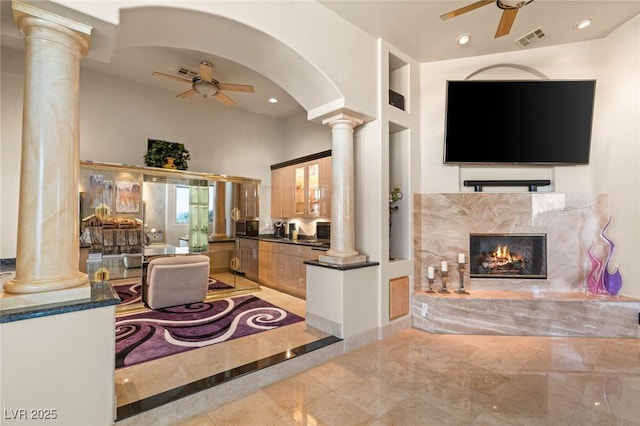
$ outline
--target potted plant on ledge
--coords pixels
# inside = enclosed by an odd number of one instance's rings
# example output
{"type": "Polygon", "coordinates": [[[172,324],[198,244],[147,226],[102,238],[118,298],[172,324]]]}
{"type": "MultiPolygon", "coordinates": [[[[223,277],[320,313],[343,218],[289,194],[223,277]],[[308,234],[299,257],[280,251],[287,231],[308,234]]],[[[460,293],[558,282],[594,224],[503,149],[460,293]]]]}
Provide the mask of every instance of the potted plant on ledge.
{"type": "Polygon", "coordinates": [[[389,227],[391,233],[391,220],[393,212],[398,210],[399,206],[394,204],[403,199],[403,193],[402,193],[400,184],[396,184],[393,188],[389,193],[389,227]]]}
{"type": "Polygon", "coordinates": [[[149,139],[148,142],[148,150],[144,157],[145,166],[151,167],[166,168],[182,170],[187,170],[188,166],[188,160],[190,160],[190,154],[188,150],[186,150],[183,144],[159,140],[149,139]]]}

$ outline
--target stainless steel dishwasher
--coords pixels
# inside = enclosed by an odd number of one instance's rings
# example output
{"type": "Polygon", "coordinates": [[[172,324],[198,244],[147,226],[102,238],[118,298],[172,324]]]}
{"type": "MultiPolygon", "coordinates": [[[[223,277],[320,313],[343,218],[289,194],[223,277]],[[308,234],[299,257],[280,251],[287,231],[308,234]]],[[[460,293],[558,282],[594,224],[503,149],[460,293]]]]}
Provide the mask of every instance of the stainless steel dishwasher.
{"type": "Polygon", "coordinates": [[[235,273],[242,275],[246,278],[255,282],[258,282],[259,278],[259,268],[258,239],[254,238],[237,237],[236,240],[236,253],[234,257],[233,268],[235,273]]]}

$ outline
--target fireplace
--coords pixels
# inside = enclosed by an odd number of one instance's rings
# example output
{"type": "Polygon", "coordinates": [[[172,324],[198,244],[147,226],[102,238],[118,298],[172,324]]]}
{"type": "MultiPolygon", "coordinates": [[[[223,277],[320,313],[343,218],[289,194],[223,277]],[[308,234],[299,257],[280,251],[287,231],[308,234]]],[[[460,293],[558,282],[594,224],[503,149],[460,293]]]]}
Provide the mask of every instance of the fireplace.
{"type": "Polygon", "coordinates": [[[470,278],[510,278],[547,279],[547,273],[546,234],[520,234],[509,233],[505,234],[470,234],[470,278]]]}

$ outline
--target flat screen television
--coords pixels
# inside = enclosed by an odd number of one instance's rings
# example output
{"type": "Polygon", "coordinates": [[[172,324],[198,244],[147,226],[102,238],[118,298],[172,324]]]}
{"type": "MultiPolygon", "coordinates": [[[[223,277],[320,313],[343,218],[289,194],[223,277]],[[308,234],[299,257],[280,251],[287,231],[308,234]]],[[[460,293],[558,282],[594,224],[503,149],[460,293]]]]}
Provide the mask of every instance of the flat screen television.
{"type": "Polygon", "coordinates": [[[544,164],[569,165],[589,163],[595,89],[595,80],[507,80],[503,81],[447,81],[444,163],[459,164],[544,164]]]}

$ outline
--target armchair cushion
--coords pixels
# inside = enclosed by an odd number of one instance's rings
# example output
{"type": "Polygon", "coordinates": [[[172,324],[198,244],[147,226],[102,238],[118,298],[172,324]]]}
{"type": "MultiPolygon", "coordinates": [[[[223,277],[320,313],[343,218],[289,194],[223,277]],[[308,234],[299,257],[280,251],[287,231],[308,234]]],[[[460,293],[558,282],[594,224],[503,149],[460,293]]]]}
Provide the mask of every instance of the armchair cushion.
{"type": "Polygon", "coordinates": [[[209,257],[204,255],[188,255],[184,256],[164,257],[155,258],[150,261],[147,268],[146,287],[143,300],[151,309],[155,309],[204,301],[208,292],[209,269],[209,257]]]}

